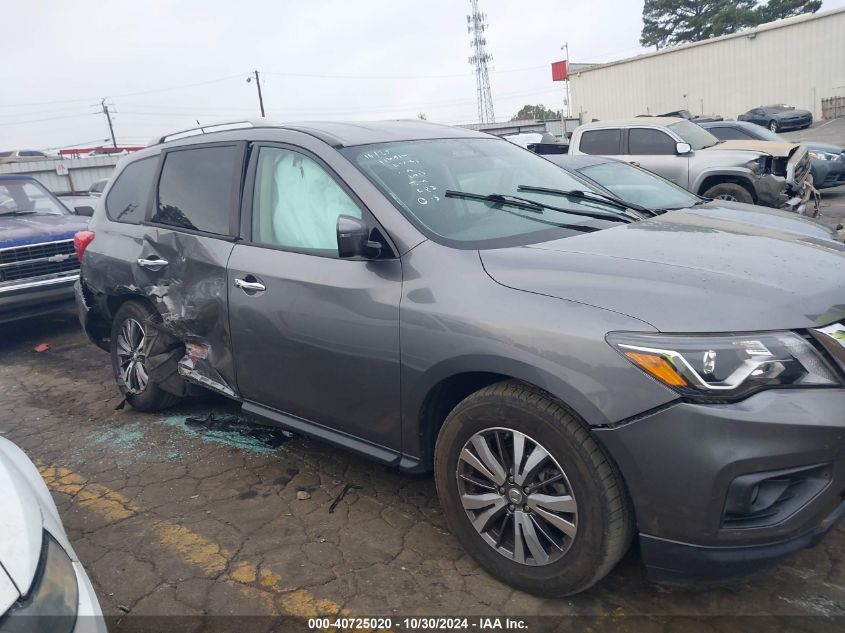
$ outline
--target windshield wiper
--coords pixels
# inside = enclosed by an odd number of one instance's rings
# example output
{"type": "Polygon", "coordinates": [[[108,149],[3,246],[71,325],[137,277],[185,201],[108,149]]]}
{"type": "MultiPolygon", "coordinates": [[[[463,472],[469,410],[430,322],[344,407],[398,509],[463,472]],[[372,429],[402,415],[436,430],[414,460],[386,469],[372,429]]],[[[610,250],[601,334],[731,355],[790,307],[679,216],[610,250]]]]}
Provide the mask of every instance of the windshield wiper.
{"type": "MultiPolygon", "coordinates": [[[[447,190],[444,196],[449,197],[492,202],[496,205],[499,205],[499,210],[521,217],[525,217],[504,209],[501,205],[507,205],[530,211],[533,213],[542,214],[546,206],[522,198],[497,194],[477,194],[466,192],[451,190],[447,190]]],[[[570,229],[581,232],[593,232],[602,230],[596,227],[556,222],[538,218],[534,218],[533,221],[552,226],[570,229]]]]}
{"type": "Polygon", "coordinates": [[[0,216],[15,216],[22,215],[37,214],[40,212],[33,210],[26,211],[20,210],[11,210],[13,211],[0,212],[0,216]]]}
{"type": "Polygon", "coordinates": [[[544,210],[551,210],[569,214],[605,220],[629,223],[635,220],[632,216],[614,212],[591,211],[559,207],[515,196],[499,194],[477,194],[466,192],[447,190],[444,196],[480,200],[520,207],[540,214],[544,210]]]}
{"type": "MultiPolygon", "coordinates": [[[[597,192],[587,192],[579,190],[563,190],[536,186],[524,185],[518,185],[518,191],[522,191],[561,196],[591,201],[616,207],[622,210],[629,209],[652,216],[656,215],[655,210],[636,204],[627,202],[615,197],[597,192]]],[[[627,215],[626,213],[626,217],[634,217],[627,215]]]]}

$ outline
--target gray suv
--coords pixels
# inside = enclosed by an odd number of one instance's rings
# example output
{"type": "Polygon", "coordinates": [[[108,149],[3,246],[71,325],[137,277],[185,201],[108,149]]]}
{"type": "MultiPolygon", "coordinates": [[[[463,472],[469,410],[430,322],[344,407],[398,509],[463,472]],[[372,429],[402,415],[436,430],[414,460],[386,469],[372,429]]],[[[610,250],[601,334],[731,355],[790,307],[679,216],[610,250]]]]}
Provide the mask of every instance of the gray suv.
{"type": "Polygon", "coordinates": [[[662,581],[719,581],[745,574],[817,541],[845,515],[845,333],[845,245],[822,238],[675,211],[648,218],[599,193],[588,182],[505,140],[464,129],[417,122],[266,124],[171,139],[167,137],[121,161],[86,232],[76,236],[83,267],[76,291],[81,321],[92,340],[110,353],[116,382],[130,405],[142,411],[162,410],[199,387],[225,394],[264,422],[310,435],[412,473],[432,470],[449,525],[468,552],[490,573],[520,589],[547,595],[569,595],[589,588],[613,568],[636,536],[649,576],[662,581]]]}

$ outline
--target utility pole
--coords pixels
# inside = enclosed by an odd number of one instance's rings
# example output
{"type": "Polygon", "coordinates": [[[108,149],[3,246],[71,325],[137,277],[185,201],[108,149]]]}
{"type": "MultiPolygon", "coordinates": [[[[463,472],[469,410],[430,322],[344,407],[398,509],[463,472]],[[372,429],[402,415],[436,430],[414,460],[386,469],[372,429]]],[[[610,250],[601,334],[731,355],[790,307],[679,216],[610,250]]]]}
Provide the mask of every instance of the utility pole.
{"type": "MultiPolygon", "coordinates": [[[[256,69],[254,72],[254,76],[257,89],[260,108],[262,118],[265,118],[265,112],[262,93],[260,83],[259,73],[256,69]]],[[[248,77],[246,81],[249,82],[248,83],[252,81],[252,77],[248,77]]]]}
{"type": "Polygon", "coordinates": [[[470,0],[471,8],[471,14],[467,16],[467,24],[468,32],[473,36],[470,43],[473,53],[469,58],[469,63],[475,67],[477,90],[477,104],[479,123],[494,123],[495,119],[489,78],[488,63],[492,60],[492,56],[486,52],[486,40],[484,33],[487,28],[486,15],[479,10],[478,0],[470,0]]]}
{"type": "Polygon", "coordinates": [[[570,58],[568,40],[561,48],[561,50],[565,51],[565,57],[567,65],[566,93],[566,117],[571,118],[571,104],[570,81],[568,77],[572,70],[572,66],[570,58]]]}
{"type": "Polygon", "coordinates": [[[118,147],[117,146],[111,118],[109,110],[106,104],[106,100],[104,97],[101,101],[102,112],[106,115],[107,120],[114,149],[118,147]]]}

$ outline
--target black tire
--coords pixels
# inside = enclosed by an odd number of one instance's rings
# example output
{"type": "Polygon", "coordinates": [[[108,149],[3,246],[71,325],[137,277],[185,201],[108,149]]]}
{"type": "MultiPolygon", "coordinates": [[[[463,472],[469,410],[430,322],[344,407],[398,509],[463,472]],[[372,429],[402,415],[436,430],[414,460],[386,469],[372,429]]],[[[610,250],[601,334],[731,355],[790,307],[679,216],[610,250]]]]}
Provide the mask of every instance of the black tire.
{"type": "Polygon", "coordinates": [[[775,120],[770,120],[767,126],[769,130],[776,133],[779,129],[779,125],[777,121],[775,120]]]}
{"type": "Polygon", "coordinates": [[[132,320],[141,325],[147,340],[145,357],[165,351],[163,337],[157,335],[157,331],[150,326],[150,322],[161,322],[160,315],[147,305],[138,301],[131,300],[122,304],[117,311],[113,320],[111,331],[110,353],[113,371],[116,381],[127,402],[135,409],[146,412],[163,410],[173,406],[179,401],[179,397],[163,390],[151,379],[146,382],[146,386],[142,389],[132,389],[124,381],[120,367],[118,338],[126,322],[132,320]]]}
{"type": "Polygon", "coordinates": [[[727,182],[728,183],[720,183],[711,187],[702,194],[706,198],[729,200],[749,204],[754,204],[753,196],[746,188],[739,184],[727,182]]]}
{"type": "Polygon", "coordinates": [[[435,452],[435,477],[438,494],[451,530],[471,556],[486,570],[501,581],[533,594],[554,597],[572,595],[586,590],[609,573],[627,551],[634,531],[633,513],[622,478],[617,468],[590,434],[586,423],[548,394],[517,381],[506,381],[489,386],[469,396],[450,413],[438,436],[435,452]],[[518,562],[501,554],[478,533],[462,504],[457,474],[461,452],[466,444],[475,434],[494,427],[507,427],[538,441],[558,464],[564,464],[567,483],[577,503],[577,532],[562,557],[538,566],[518,562]]]}

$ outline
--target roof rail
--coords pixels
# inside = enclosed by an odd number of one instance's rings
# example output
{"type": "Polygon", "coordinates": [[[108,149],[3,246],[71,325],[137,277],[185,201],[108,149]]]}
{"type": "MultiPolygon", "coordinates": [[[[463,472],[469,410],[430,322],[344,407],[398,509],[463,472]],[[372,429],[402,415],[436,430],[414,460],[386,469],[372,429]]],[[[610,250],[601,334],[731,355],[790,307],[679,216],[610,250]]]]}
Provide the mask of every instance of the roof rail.
{"type": "Polygon", "coordinates": [[[195,127],[169,133],[152,139],[148,146],[157,145],[172,140],[203,134],[250,127],[266,127],[273,124],[265,119],[258,120],[252,119],[244,120],[216,123],[205,125],[199,125],[195,127]]]}

